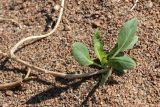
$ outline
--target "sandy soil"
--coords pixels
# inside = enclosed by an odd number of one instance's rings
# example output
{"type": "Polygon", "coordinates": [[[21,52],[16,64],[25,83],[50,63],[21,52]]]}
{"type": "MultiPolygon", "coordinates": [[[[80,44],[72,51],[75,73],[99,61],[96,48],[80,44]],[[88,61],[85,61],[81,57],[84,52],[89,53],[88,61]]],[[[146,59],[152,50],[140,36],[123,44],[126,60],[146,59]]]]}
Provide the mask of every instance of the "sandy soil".
{"type": "MultiPolygon", "coordinates": [[[[66,80],[43,74],[32,71],[38,78],[24,83],[22,86],[13,90],[0,91],[0,106],[5,107],[32,107],[36,106],[41,107],[47,106],[62,107],[75,107],[79,106],[100,107],[108,107],[112,106],[115,107],[142,106],[147,107],[151,106],[156,107],[160,107],[160,46],[158,40],[160,37],[160,0],[154,0],[150,1],[146,0],[140,0],[134,10],[130,13],[129,11],[133,4],[131,0],[121,0],[118,2],[109,2],[114,0],[66,0],[65,4],[65,8],[61,24],[56,32],[51,36],[24,47],[17,52],[17,55],[24,60],[28,61],[33,64],[46,69],[60,72],[73,73],[91,72],[97,69],[80,66],[74,59],[71,54],[71,46],[74,41],[80,41],[86,43],[93,57],[96,57],[94,55],[92,43],[92,37],[97,27],[100,28],[102,37],[105,42],[105,48],[109,49],[114,46],[117,36],[118,30],[125,21],[135,16],[139,21],[139,26],[138,31],[139,41],[134,48],[126,53],[137,59],[138,62],[136,67],[123,76],[119,77],[113,74],[112,79],[104,86],[98,87],[97,84],[99,76],[89,78],[73,80],[66,80]]],[[[58,12],[53,10],[54,4],[59,4],[58,0],[0,0],[0,17],[15,19],[22,25],[21,29],[15,24],[9,21],[0,21],[0,50],[7,52],[21,39],[30,36],[44,34],[50,31],[57,19],[58,12]]],[[[4,59],[0,59],[0,83],[16,81],[16,79],[24,76],[24,69],[25,67],[13,61],[10,60],[4,59]]]]}

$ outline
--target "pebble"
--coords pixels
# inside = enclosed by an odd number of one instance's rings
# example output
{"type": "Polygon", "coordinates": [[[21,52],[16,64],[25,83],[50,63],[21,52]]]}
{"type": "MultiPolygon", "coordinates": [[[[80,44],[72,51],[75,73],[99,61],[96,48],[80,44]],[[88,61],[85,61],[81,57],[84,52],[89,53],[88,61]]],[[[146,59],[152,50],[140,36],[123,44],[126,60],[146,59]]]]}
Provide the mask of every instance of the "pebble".
{"type": "Polygon", "coordinates": [[[76,3],[79,5],[80,5],[82,1],[80,0],[76,3]]]}
{"type": "Polygon", "coordinates": [[[152,8],[153,6],[153,2],[152,1],[148,1],[146,4],[146,8],[152,8]]]}
{"type": "Polygon", "coordinates": [[[54,10],[59,10],[60,8],[60,6],[59,5],[55,5],[54,8],[54,10]]]}
{"type": "Polygon", "coordinates": [[[13,94],[13,92],[11,91],[6,91],[5,95],[6,94],[8,96],[12,96],[13,94]]]}
{"type": "Polygon", "coordinates": [[[70,31],[71,29],[72,28],[68,25],[65,25],[64,28],[65,31],[70,31]]]}
{"type": "Polygon", "coordinates": [[[94,21],[92,23],[92,25],[95,29],[97,27],[101,27],[101,21],[99,20],[94,21]]]}
{"type": "Polygon", "coordinates": [[[121,1],[119,0],[111,0],[112,3],[119,2],[121,1]]]}

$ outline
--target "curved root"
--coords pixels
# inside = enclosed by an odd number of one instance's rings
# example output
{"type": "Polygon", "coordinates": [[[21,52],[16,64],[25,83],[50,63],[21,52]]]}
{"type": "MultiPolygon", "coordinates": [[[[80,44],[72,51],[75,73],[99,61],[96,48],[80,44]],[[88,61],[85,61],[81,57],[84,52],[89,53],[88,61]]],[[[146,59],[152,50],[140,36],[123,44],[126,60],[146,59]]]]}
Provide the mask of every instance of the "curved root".
{"type": "Polygon", "coordinates": [[[14,82],[8,83],[0,84],[0,90],[9,90],[21,85],[23,82],[24,81],[31,79],[29,78],[28,78],[31,71],[31,70],[32,69],[28,68],[26,76],[25,75],[24,79],[20,79],[14,82]]]}

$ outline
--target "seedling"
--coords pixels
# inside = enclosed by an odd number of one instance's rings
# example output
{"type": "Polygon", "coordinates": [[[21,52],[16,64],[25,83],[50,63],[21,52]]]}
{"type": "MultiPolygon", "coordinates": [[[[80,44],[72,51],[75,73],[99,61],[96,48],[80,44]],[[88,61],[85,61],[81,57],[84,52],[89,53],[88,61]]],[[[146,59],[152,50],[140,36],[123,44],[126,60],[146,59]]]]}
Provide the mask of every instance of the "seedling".
{"type": "Polygon", "coordinates": [[[138,40],[138,36],[136,36],[136,31],[138,22],[136,18],[134,18],[126,22],[120,30],[119,34],[118,35],[117,43],[115,45],[113,49],[111,49],[108,53],[105,49],[104,51],[104,45],[100,37],[100,33],[99,30],[96,30],[96,32],[93,38],[93,42],[94,48],[95,53],[99,61],[98,61],[99,63],[90,58],[89,52],[85,44],[84,44],[80,42],[75,42],[72,46],[72,53],[77,62],[82,65],[88,66],[93,65],[105,70],[105,73],[102,74],[100,81],[100,85],[103,85],[108,79],[111,75],[112,74],[112,70],[114,70],[119,74],[124,74],[127,69],[132,69],[136,64],[135,60],[128,56],[121,54],[125,51],[129,49],[132,49],[134,45],[138,40]]]}

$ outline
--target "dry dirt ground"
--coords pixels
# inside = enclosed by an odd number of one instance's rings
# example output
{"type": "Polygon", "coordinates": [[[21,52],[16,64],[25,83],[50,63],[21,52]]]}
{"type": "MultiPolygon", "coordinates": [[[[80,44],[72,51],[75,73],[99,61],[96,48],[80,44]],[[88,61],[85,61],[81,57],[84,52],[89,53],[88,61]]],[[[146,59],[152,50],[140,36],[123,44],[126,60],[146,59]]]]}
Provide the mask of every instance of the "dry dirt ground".
{"type": "MultiPolygon", "coordinates": [[[[109,48],[113,47],[116,41],[118,30],[125,21],[135,16],[139,21],[139,26],[138,31],[139,41],[134,48],[135,49],[125,52],[138,60],[137,66],[133,70],[129,70],[128,73],[121,77],[119,77],[113,74],[112,79],[104,86],[97,87],[98,77],[100,76],[96,76],[89,78],[73,80],[68,80],[52,77],[54,76],[42,74],[32,70],[33,74],[37,76],[37,78],[24,83],[22,86],[12,90],[4,91],[0,91],[0,106],[5,107],[42,107],[46,106],[51,107],[75,107],[79,106],[100,107],[126,107],[130,106],[149,107],[149,106],[156,107],[160,107],[160,47],[159,43],[160,33],[160,0],[140,0],[134,10],[130,13],[129,11],[133,4],[131,0],[119,0],[119,2],[106,0],[66,0],[65,7],[62,20],[56,32],[48,37],[39,41],[21,48],[17,53],[20,58],[40,67],[50,70],[67,73],[77,73],[97,71],[95,70],[97,69],[80,66],[74,59],[71,54],[71,46],[74,41],[80,41],[87,44],[92,55],[92,57],[95,57],[93,52],[92,37],[97,27],[101,30],[101,35],[105,43],[105,48],[109,49],[109,48]]],[[[59,4],[61,3],[57,0],[0,0],[0,17],[13,19],[18,21],[22,28],[19,28],[16,24],[9,21],[0,21],[0,50],[7,52],[21,39],[30,36],[44,34],[50,31],[54,25],[55,21],[57,20],[58,12],[53,10],[54,4],[59,4]]],[[[0,59],[0,83],[16,81],[16,79],[24,76],[24,69],[25,67],[11,60],[9,60],[2,58],[4,59],[0,59]]]]}

